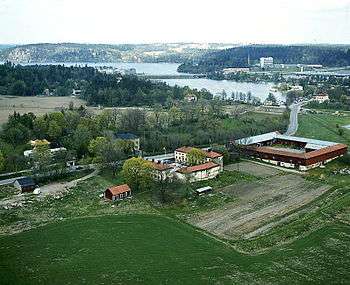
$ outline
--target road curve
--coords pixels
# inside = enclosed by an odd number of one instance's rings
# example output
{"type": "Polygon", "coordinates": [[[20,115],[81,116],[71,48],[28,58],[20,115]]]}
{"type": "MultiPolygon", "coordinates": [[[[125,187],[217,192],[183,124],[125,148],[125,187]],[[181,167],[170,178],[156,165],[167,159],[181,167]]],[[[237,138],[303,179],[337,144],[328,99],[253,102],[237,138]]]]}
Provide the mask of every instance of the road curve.
{"type": "Polygon", "coordinates": [[[300,102],[298,103],[294,103],[290,105],[290,120],[288,128],[286,132],[285,131],[285,135],[293,135],[297,132],[298,126],[298,113],[299,113],[302,106],[305,102],[300,102]]]}

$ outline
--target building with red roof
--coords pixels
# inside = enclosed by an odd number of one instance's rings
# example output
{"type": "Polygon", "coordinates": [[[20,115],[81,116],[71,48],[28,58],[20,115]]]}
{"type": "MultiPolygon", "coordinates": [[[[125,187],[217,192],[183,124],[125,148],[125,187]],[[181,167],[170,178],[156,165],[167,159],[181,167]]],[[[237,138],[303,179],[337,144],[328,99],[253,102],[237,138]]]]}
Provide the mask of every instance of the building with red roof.
{"type": "Polygon", "coordinates": [[[306,138],[283,135],[277,132],[273,132],[241,139],[234,142],[238,145],[241,145],[246,153],[250,156],[268,163],[289,168],[293,168],[304,171],[323,165],[347,153],[348,149],[347,145],[339,143],[318,140],[306,138]]]}
{"type": "Polygon", "coordinates": [[[122,185],[113,186],[106,189],[104,195],[105,198],[114,201],[123,199],[131,196],[131,191],[130,187],[126,184],[122,184],[122,185]]]}
{"type": "MultiPolygon", "coordinates": [[[[223,169],[223,155],[220,153],[213,151],[209,148],[210,149],[200,149],[205,155],[205,162],[213,162],[219,165],[220,167],[220,171],[224,170],[223,169]]],[[[193,149],[195,148],[191,147],[184,146],[177,149],[176,149],[174,154],[175,158],[175,162],[178,163],[187,165],[188,163],[188,153],[193,149]]]]}
{"type": "Polygon", "coordinates": [[[219,164],[210,161],[203,164],[196,165],[194,166],[184,167],[177,170],[176,173],[177,177],[181,180],[186,180],[190,182],[194,182],[204,180],[215,178],[220,172],[221,168],[219,164]]]}
{"type": "Polygon", "coordinates": [[[158,181],[163,181],[167,179],[168,178],[172,178],[172,171],[173,167],[167,164],[165,164],[158,162],[151,162],[151,167],[153,168],[153,172],[152,174],[154,179],[158,181]]]}

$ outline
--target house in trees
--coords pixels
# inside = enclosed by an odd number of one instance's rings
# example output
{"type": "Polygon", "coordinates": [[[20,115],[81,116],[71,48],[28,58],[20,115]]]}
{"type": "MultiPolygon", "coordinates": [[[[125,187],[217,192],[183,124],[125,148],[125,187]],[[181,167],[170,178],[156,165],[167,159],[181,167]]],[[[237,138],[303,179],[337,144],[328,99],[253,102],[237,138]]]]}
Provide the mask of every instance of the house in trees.
{"type": "Polygon", "coordinates": [[[131,197],[131,191],[130,187],[126,184],[122,184],[122,185],[113,186],[106,189],[104,195],[105,198],[113,201],[120,200],[129,197],[131,197]]]}
{"type": "Polygon", "coordinates": [[[134,145],[134,151],[140,151],[140,137],[136,136],[135,134],[129,133],[116,133],[115,136],[116,139],[118,139],[132,142],[134,145]]]}

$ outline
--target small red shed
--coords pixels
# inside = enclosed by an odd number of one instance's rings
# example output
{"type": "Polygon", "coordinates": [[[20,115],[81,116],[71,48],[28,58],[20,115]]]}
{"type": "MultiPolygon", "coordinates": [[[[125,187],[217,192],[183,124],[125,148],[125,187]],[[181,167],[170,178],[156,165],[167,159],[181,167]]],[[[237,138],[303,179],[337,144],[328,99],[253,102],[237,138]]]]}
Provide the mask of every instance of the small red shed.
{"type": "Polygon", "coordinates": [[[112,186],[105,190],[105,195],[104,195],[106,199],[109,199],[113,201],[123,199],[131,196],[131,191],[130,187],[126,184],[122,184],[124,185],[112,186]]]}

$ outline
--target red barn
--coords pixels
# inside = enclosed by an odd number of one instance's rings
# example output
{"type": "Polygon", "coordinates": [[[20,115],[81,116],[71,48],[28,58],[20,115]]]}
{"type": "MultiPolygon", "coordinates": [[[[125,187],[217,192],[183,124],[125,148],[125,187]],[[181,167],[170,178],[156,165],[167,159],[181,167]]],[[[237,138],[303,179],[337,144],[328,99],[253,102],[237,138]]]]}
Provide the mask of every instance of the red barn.
{"type": "Polygon", "coordinates": [[[118,200],[120,200],[131,196],[131,190],[129,186],[126,184],[122,184],[124,185],[112,186],[105,190],[105,195],[104,195],[106,199],[109,199],[113,201],[118,200]]]}

